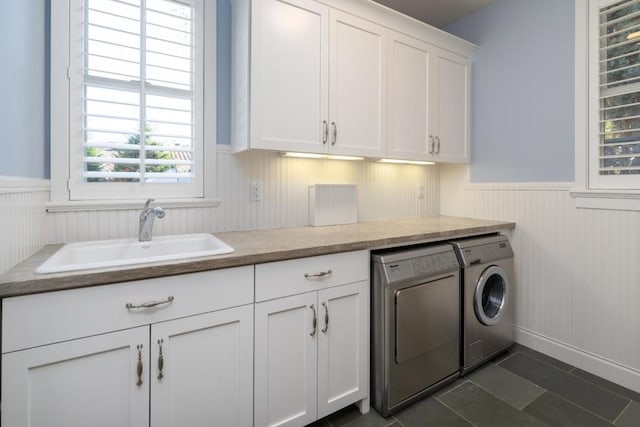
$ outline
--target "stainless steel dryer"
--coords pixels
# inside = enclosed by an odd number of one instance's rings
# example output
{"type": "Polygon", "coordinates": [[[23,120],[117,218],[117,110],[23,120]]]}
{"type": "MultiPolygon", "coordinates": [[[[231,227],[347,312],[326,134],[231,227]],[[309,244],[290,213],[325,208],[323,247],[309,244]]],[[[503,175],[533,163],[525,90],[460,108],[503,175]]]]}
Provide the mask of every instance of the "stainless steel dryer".
{"type": "Polygon", "coordinates": [[[372,253],[372,329],[371,350],[372,362],[371,383],[373,407],[385,417],[434,391],[459,377],[460,337],[460,269],[456,255],[450,244],[416,247],[372,253]]]}
{"type": "Polygon", "coordinates": [[[463,375],[507,349],[513,342],[513,330],[514,316],[513,291],[514,283],[513,250],[506,236],[499,235],[466,239],[453,242],[462,268],[462,310],[461,373],[463,375]]]}

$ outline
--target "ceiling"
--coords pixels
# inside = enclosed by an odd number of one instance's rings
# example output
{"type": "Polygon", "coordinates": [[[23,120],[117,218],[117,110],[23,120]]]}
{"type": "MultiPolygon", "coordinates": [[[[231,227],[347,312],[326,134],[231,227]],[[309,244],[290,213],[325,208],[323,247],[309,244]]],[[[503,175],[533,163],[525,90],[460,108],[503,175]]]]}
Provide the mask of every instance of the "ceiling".
{"type": "Polygon", "coordinates": [[[426,23],[439,28],[443,28],[452,23],[484,7],[493,2],[493,0],[372,0],[426,23]]]}

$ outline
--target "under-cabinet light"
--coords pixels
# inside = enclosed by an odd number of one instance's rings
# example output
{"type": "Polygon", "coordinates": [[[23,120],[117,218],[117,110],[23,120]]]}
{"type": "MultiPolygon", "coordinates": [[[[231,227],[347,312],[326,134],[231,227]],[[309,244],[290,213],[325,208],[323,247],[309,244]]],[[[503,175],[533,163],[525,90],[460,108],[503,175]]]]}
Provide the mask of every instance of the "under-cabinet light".
{"type": "Polygon", "coordinates": [[[382,163],[402,164],[423,165],[432,165],[436,164],[434,162],[422,161],[398,160],[400,159],[380,159],[379,162],[382,163]]]}
{"type": "Polygon", "coordinates": [[[322,154],[306,153],[290,152],[286,152],[282,155],[286,157],[301,158],[321,159],[338,160],[364,160],[364,157],[347,156],[327,155],[322,154]]]}
{"type": "Polygon", "coordinates": [[[284,158],[285,157],[302,158],[309,158],[318,159],[326,157],[324,156],[326,155],[308,153],[288,152],[283,153],[284,158]]]}
{"type": "Polygon", "coordinates": [[[357,161],[364,160],[364,158],[363,157],[349,156],[327,155],[326,158],[332,160],[346,160],[357,161]]]}

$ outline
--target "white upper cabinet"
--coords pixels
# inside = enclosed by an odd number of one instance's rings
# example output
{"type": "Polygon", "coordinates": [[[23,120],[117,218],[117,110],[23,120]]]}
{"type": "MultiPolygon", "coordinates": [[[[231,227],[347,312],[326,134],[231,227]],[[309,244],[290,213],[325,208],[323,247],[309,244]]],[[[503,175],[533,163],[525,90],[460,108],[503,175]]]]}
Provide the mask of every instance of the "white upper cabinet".
{"type": "Polygon", "coordinates": [[[389,132],[387,158],[425,161],[427,157],[429,138],[432,126],[430,116],[431,80],[431,65],[433,47],[424,42],[399,33],[392,32],[389,38],[389,106],[388,110],[389,132]]]}
{"type": "Polygon", "coordinates": [[[370,22],[336,10],[331,10],[330,45],[330,143],[328,151],[334,154],[376,157],[384,156],[386,135],[386,51],[386,31],[381,27],[370,22]]]}
{"type": "Polygon", "coordinates": [[[250,102],[250,148],[320,152],[326,149],[323,139],[324,128],[328,120],[328,27],[329,9],[311,0],[282,1],[278,0],[260,0],[252,3],[251,28],[251,53],[250,102]]]}
{"type": "Polygon", "coordinates": [[[370,2],[335,0],[234,0],[233,5],[233,38],[232,143],[234,151],[256,148],[262,149],[410,160],[429,160],[447,162],[469,162],[470,58],[476,46],[370,2]]]}
{"type": "Polygon", "coordinates": [[[390,32],[389,41],[389,133],[387,157],[396,159],[447,162],[470,162],[470,77],[471,63],[469,59],[400,33],[390,32]]]}
{"type": "Polygon", "coordinates": [[[385,150],[386,92],[386,41],[384,29],[370,22],[310,0],[262,0],[252,2],[250,17],[244,15],[250,8],[240,0],[234,9],[235,33],[251,31],[250,45],[241,46],[242,35],[236,35],[234,69],[234,76],[243,75],[237,68],[248,64],[249,86],[242,77],[234,80],[234,127],[234,149],[239,150],[250,148],[348,155],[381,156],[385,150]],[[244,124],[249,126],[248,136],[242,128],[244,124]],[[244,55],[250,56],[250,61],[245,62],[244,55]]]}
{"type": "Polygon", "coordinates": [[[471,64],[470,59],[461,56],[438,48],[434,61],[432,93],[431,120],[433,124],[431,134],[433,138],[429,147],[430,160],[442,162],[449,162],[468,163],[470,159],[470,92],[471,64]]]}

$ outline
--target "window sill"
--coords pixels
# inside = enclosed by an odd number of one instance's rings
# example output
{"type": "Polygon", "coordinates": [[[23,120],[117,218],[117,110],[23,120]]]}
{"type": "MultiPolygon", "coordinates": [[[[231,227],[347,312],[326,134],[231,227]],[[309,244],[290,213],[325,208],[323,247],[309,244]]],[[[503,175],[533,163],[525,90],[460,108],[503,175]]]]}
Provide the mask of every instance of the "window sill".
{"type": "Polygon", "coordinates": [[[585,209],[617,210],[630,211],[640,211],[640,192],[636,191],[597,190],[575,190],[570,192],[574,200],[575,207],[585,209]]]}
{"type": "MultiPolygon", "coordinates": [[[[50,203],[45,206],[48,213],[67,212],[92,211],[134,210],[140,210],[144,206],[145,200],[134,200],[130,201],[98,201],[50,203]]],[[[220,200],[214,199],[168,199],[166,200],[158,200],[156,203],[164,208],[197,208],[218,207],[220,204],[220,200]]]]}

